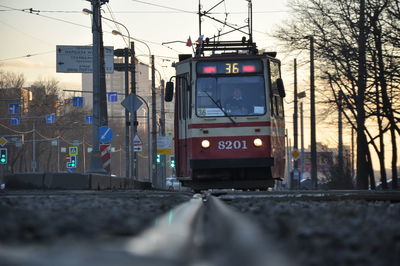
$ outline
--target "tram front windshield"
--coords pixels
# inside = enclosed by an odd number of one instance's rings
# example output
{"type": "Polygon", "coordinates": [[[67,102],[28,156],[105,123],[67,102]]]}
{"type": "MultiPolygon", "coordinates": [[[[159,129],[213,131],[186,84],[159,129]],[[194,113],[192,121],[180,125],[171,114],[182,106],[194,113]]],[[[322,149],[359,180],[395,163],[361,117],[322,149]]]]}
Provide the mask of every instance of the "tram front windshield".
{"type": "Polygon", "coordinates": [[[260,75],[253,76],[203,77],[198,78],[196,86],[196,112],[199,117],[214,117],[230,115],[237,116],[257,116],[265,114],[266,110],[265,91],[264,78],[260,75]]]}

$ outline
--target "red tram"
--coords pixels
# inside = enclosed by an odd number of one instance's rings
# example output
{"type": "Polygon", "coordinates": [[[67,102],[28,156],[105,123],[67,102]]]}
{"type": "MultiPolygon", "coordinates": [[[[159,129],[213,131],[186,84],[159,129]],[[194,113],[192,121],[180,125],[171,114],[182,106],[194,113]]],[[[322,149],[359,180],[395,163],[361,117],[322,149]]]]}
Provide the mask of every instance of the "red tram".
{"type": "MultiPolygon", "coordinates": [[[[176,65],[175,110],[174,136],[176,168],[176,175],[183,185],[196,190],[215,188],[256,189],[265,189],[274,185],[274,179],[283,178],[285,162],[285,128],[283,102],[285,93],[281,76],[280,61],[275,58],[276,53],[267,53],[259,54],[254,43],[234,42],[225,42],[211,43],[204,42],[196,56],[186,55],[180,55],[180,60],[176,65]],[[212,55],[204,56],[204,51],[212,51],[212,55]]],[[[174,86],[173,82],[167,82],[166,101],[171,101],[174,94],[174,86]]]]}

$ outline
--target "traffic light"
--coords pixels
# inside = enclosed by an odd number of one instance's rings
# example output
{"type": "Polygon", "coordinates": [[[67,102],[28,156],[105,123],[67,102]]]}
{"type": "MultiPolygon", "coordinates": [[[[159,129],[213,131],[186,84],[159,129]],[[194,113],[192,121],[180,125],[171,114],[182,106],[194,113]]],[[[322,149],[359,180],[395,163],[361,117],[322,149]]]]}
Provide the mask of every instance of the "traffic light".
{"type": "Polygon", "coordinates": [[[0,148],[0,164],[7,164],[7,149],[5,148],[0,148]]]}
{"type": "Polygon", "coordinates": [[[159,163],[161,163],[161,155],[159,154],[157,154],[156,162],[159,163]]]}
{"type": "Polygon", "coordinates": [[[77,168],[77,156],[75,155],[70,155],[70,161],[71,162],[67,163],[67,167],[70,168],[77,168]]]}
{"type": "Polygon", "coordinates": [[[169,164],[170,168],[175,168],[175,160],[173,156],[171,156],[170,159],[169,164]]]}

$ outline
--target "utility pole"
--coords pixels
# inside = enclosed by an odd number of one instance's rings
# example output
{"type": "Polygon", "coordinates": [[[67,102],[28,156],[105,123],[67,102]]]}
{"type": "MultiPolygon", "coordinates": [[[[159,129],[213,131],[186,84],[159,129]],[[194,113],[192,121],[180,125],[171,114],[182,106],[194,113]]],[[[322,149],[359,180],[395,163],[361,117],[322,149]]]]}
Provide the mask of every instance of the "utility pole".
{"type": "Polygon", "coordinates": [[[342,113],[343,109],[342,104],[342,99],[343,95],[341,91],[339,91],[338,98],[338,167],[340,172],[339,173],[340,177],[343,177],[344,172],[343,169],[344,164],[343,161],[343,134],[342,117],[342,113]]]}
{"type": "Polygon", "coordinates": [[[315,89],[314,66],[314,36],[310,35],[309,37],[310,41],[310,89],[311,115],[311,143],[311,181],[313,189],[317,189],[317,184],[318,180],[317,173],[317,158],[316,135],[316,128],[315,105],[315,89]]]}
{"type": "MultiPolygon", "coordinates": [[[[138,171],[137,156],[137,152],[134,151],[133,147],[134,145],[133,140],[137,133],[137,124],[138,126],[137,117],[137,113],[136,111],[131,114],[131,163],[131,177],[135,180],[139,179],[138,178],[138,171]]],[[[136,95],[136,68],[135,49],[135,45],[133,41],[132,40],[130,44],[131,50],[130,48],[131,56],[131,67],[132,65],[131,72],[131,93],[136,95]]]]}
{"type": "Polygon", "coordinates": [[[152,154],[150,155],[152,159],[151,161],[152,165],[151,164],[152,170],[152,183],[154,188],[155,188],[159,187],[157,175],[157,130],[156,109],[156,98],[155,77],[155,72],[154,55],[151,55],[151,71],[152,83],[151,87],[152,93],[152,122],[151,135],[152,137],[151,141],[152,145],[152,154]]]}
{"type": "Polygon", "coordinates": [[[32,172],[35,173],[37,168],[36,153],[36,129],[35,127],[36,121],[35,119],[33,123],[32,140],[33,140],[32,145],[32,160],[31,164],[32,168],[32,172]]]}
{"type": "Polygon", "coordinates": [[[90,0],[92,7],[92,24],[93,46],[92,54],[93,56],[93,129],[92,149],[90,164],[90,168],[89,172],[96,173],[106,173],[102,166],[101,155],[99,148],[99,127],[108,124],[105,80],[104,57],[104,49],[102,37],[101,14],[101,5],[109,1],[107,0],[90,0]]]}
{"type": "MultiPolygon", "coordinates": [[[[129,112],[126,108],[125,111],[125,175],[128,179],[128,177],[132,177],[130,174],[130,164],[131,166],[130,159],[130,145],[129,128],[130,124],[129,119],[129,112]]],[[[129,94],[129,49],[125,47],[124,51],[124,55],[125,75],[125,98],[127,98],[129,94]]]]}
{"type": "MultiPolygon", "coordinates": [[[[165,137],[166,133],[165,126],[165,109],[164,94],[165,94],[164,80],[161,80],[161,85],[160,90],[161,88],[160,99],[161,110],[160,119],[160,130],[161,136],[165,137]]],[[[161,155],[161,188],[165,188],[166,172],[166,155],[162,154],[164,155],[161,155]]]]}
{"type": "Polygon", "coordinates": [[[303,110],[303,102],[300,102],[300,115],[301,139],[301,172],[300,179],[303,175],[304,171],[304,127],[303,110]]]}
{"type": "MultiPolygon", "coordinates": [[[[293,121],[294,141],[294,151],[298,152],[298,98],[297,77],[297,59],[294,59],[294,108],[293,121]]],[[[298,169],[298,158],[295,158],[294,162],[293,177],[293,181],[296,181],[296,185],[294,187],[299,189],[300,177],[298,169]]]]}

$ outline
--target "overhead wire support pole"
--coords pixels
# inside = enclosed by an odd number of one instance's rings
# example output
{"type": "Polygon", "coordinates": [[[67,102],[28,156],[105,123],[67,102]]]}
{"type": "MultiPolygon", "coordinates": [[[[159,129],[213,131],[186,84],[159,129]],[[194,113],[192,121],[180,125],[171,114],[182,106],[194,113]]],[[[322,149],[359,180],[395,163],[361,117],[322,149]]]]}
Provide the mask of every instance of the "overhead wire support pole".
{"type": "Polygon", "coordinates": [[[317,158],[316,135],[316,130],[315,97],[315,89],[314,66],[314,36],[310,35],[309,37],[310,43],[310,101],[311,107],[310,105],[311,111],[310,117],[311,126],[310,124],[311,130],[311,180],[313,189],[317,189],[318,176],[317,175],[317,158]]]}
{"type": "MultiPolygon", "coordinates": [[[[133,178],[130,173],[131,162],[130,159],[130,147],[129,126],[129,112],[126,108],[125,113],[125,176],[133,178]]],[[[128,97],[129,93],[129,49],[125,47],[124,52],[125,73],[125,97],[128,97]]]]}
{"type": "MultiPolygon", "coordinates": [[[[165,101],[164,103],[165,91],[164,80],[161,80],[160,92],[160,103],[161,107],[160,122],[160,130],[161,136],[165,137],[166,133],[165,126],[165,101]]],[[[165,188],[166,180],[166,155],[162,155],[161,158],[161,162],[162,162],[161,166],[162,171],[161,174],[161,188],[165,188]]]]}
{"type": "Polygon", "coordinates": [[[89,172],[96,173],[105,173],[105,171],[102,164],[99,144],[100,138],[99,131],[100,125],[108,125],[107,112],[105,84],[104,55],[104,49],[102,39],[101,14],[100,9],[102,4],[108,2],[108,0],[90,0],[92,7],[92,17],[93,55],[93,126],[92,149],[89,172]]]}
{"type": "Polygon", "coordinates": [[[155,188],[159,187],[159,182],[157,174],[157,130],[156,109],[156,99],[155,78],[155,72],[154,55],[151,55],[151,73],[152,83],[151,87],[152,103],[152,121],[151,134],[152,138],[151,140],[152,152],[150,156],[151,156],[152,160],[151,159],[152,165],[152,183],[155,188]]]}
{"type": "MultiPolygon", "coordinates": [[[[138,180],[138,166],[137,153],[133,148],[134,145],[133,140],[137,133],[137,113],[136,111],[131,114],[131,142],[132,140],[131,149],[131,175],[134,180],[138,180]]],[[[136,95],[136,67],[135,50],[135,46],[133,41],[131,41],[130,44],[131,48],[130,53],[131,51],[131,63],[132,67],[131,72],[131,93],[136,95]]]]}
{"type": "MultiPolygon", "coordinates": [[[[297,74],[297,59],[294,59],[294,108],[293,121],[294,141],[294,151],[298,152],[298,101],[297,74]]],[[[294,164],[293,177],[297,177],[293,179],[297,181],[297,187],[299,183],[300,178],[298,172],[298,159],[294,160],[294,164]],[[297,174],[297,176],[294,175],[297,174]]]]}

